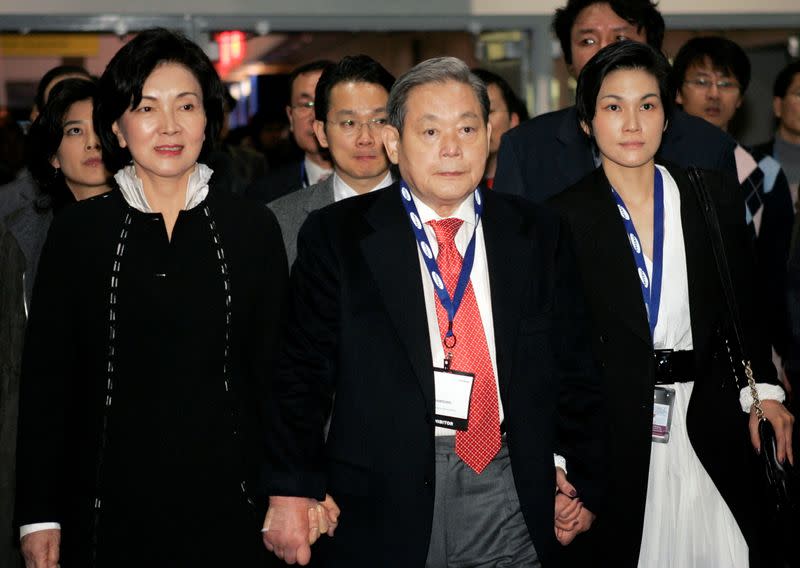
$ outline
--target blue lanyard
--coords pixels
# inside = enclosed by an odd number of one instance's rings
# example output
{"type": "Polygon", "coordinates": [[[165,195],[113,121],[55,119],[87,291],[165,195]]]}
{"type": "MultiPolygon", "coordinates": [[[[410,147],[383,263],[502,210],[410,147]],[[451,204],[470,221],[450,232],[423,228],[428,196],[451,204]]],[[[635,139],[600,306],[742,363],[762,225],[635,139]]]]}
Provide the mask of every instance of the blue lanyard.
{"type": "Polygon", "coordinates": [[[474,262],[476,237],[477,228],[482,214],[482,199],[479,188],[476,188],[474,194],[475,228],[464,255],[462,266],[454,293],[451,299],[442,278],[440,271],[410,191],[405,181],[401,180],[400,185],[402,200],[430,276],[433,282],[435,291],[448,316],[448,328],[445,338],[445,346],[451,348],[455,346],[455,337],[453,333],[453,322],[462,300],[467,287],[474,262]]]}
{"type": "Polygon", "coordinates": [[[304,188],[309,187],[309,181],[306,170],[305,162],[305,158],[302,158],[300,166],[300,171],[301,187],[304,188]]]}
{"type": "Polygon", "coordinates": [[[663,181],[661,173],[656,166],[655,171],[654,198],[654,231],[653,254],[653,275],[648,274],[641,243],[629,213],[622,199],[613,187],[611,189],[627,232],[636,265],[646,309],[652,338],[655,330],[659,315],[662,281],[664,230],[664,202],[663,181]]]}

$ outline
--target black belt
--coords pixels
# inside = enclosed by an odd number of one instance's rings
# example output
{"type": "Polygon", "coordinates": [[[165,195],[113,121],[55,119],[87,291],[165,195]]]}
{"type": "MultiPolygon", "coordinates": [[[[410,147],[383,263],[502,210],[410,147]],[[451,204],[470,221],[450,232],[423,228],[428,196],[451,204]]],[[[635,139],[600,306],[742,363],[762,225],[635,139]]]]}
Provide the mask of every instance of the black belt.
{"type": "Polygon", "coordinates": [[[654,372],[656,385],[662,384],[681,383],[695,381],[695,363],[693,351],[689,350],[680,351],[664,350],[655,350],[653,355],[654,359],[654,372]]]}

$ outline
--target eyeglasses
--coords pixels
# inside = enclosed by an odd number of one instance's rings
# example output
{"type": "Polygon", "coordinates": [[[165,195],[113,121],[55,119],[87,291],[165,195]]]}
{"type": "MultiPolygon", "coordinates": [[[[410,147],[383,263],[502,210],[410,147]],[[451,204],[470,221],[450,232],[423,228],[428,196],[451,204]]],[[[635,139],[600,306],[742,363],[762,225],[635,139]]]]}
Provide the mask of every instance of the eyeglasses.
{"type": "Polygon", "coordinates": [[[380,131],[387,124],[388,120],[386,117],[378,117],[363,121],[357,121],[349,119],[340,121],[328,121],[328,123],[332,124],[345,135],[348,136],[354,135],[361,132],[363,126],[367,126],[370,132],[380,131]]]}
{"type": "Polygon", "coordinates": [[[716,85],[718,90],[724,92],[730,92],[734,90],[738,90],[740,86],[737,82],[729,80],[722,80],[716,81],[705,78],[699,78],[695,79],[685,80],[684,82],[699,90],[711,90],[712,85],[716,85]]]}
{"type": "Polygon", "coordinates": [[[314,111],[315,103],[312,99],[298,104],[291,105],[291,108],[296,110],[299,114],[306,114],[310,113],[314,111]]]}

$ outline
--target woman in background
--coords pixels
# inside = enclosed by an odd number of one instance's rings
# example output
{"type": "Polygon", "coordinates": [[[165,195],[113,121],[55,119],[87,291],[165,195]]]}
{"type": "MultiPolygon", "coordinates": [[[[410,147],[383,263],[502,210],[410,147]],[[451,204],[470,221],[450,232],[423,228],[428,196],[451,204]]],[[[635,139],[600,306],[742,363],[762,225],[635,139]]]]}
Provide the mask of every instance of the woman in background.
{"type": "Polygon", "coordinates": [[[20,366],[28,310],[40,255],[51,222],[67,205],[108,191],[108,174],[102,162],[99,141],[93,130],[92,111],[97,89],[96,83],[86,78],[61,78],[48,93],[48,102],[42,105],[29,133],[26,159],[33,181],[26,177],[3,189],[0,201],[0,394],[0,515],[0,565],[11,567],[19,565],[19,552],[11,545],[14,498],[20,366]]]}

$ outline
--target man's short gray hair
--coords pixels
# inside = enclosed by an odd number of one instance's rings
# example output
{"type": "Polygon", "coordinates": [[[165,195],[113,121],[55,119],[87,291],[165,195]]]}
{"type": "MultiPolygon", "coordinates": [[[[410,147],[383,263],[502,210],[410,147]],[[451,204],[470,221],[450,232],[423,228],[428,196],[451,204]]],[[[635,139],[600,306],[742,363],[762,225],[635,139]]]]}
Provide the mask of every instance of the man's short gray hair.
{"type": "Polygon", "coordinates": [[[406,111],[406,104],[410,91],[416,87],[432,83],[444,83],[452,81],[470,86],[473,90],[481,106],[484,123],[488,122],[490,104],[486,86],[477,76],[473,74],[464,62],[454,57],[439,57],[426,60],[416,65],[397,80],[391,90],[387,105],[388,119],[389,123],[402,133],[406,111]]]}

